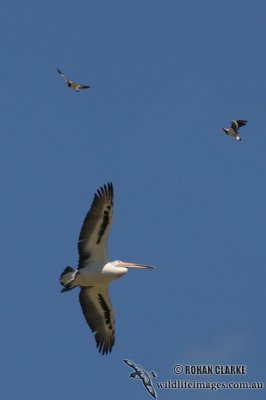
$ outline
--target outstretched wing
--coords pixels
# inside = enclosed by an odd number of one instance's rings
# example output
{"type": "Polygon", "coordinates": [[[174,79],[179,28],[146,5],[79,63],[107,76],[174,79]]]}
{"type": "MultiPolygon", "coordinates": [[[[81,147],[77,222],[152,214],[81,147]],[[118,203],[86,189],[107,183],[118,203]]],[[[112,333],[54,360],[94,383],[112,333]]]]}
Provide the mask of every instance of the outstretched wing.
{"type": "Polygon", "coordinates": [[[137,373],[139,369],[139,366],[135,364],[135,363],[130,360],[126,359],[122,360],[130,367],[136,371],[137,373]]]}
{"type": "Polygon", "coordinates": [[[80,84],[79,89],[84,89],[91,88],[89,87],[91,86],[87,85],[80,84]]]}
{"type": "Polygon", "coordinates": [[[153,384],[144,384],[145,388],[146,388],[150,395],[156,399],[157,398],[157,394],[153,386],[151,385],[153,384]]]}
{"type": "Polygon", "coordinates": [[[106,248],[108,235],[112,222],[113,200],[113,187],[111,182],[99,188],[94,196],[94,198],[90,209],[83,223],[78,242],[79,258],[79,268],[84,267],[89,260],[107,262],[107,252],[106,248]]]}
{"type": "Polygon", "coordinates": [[[66,82],[68,82],[68,80],[61,70],[57,67],[57,71],[65,81],[66,82]]]}
{"type": "Polygon", "coordinates": [[[232,120],[231,124],[231,128],[235,130],[237,132],[239,128],[246,125],[247,123],[247,121],[245,120],[232,120]]]}
{"type": "Polygon", "coordinates": [[[83,314],[87,322],[95,336],[96,343],[100,353],[107,354],[111,351],[115,341],[114,320],[114,314],[108,293],[108,287],[103,285],[98,287],[93,286],[91,287],[82,287],[80,292],[79,299],[83,314]]]}
{"type": "Polygon", "coordinates": [[[145,372],[141,377],[143,383],[148,392],[155,398],[157,398],[157,395],[155,390],[152,384],[151,375],[151,374],[145,371],[145,372]]]}
{"type": "Polygon", "coordinates": [[[236,120],[237,124],[238,124],[238,128],[239,128],[246,125],[248,121],[246,120],[236,120]]]}

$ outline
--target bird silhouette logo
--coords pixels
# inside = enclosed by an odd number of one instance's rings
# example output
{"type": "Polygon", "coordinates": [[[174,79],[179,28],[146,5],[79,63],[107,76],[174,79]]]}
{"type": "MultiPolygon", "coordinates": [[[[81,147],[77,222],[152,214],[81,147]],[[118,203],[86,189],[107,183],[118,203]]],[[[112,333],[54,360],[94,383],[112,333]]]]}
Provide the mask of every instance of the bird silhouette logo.
{"type": "Polygon", "coordinates": [[[153,386],[152,382],[152,378],[156,377],[157,376],[155,372],[148,372],[144,370],[142,366],[136,364],[130,360],[126,359],[122,360],[130,367],[134,370],[129,376],[129,378],[133,378],[141,380],[144,386],[151,396],[156,399],[157,398],[157,394],[153,386]]]}

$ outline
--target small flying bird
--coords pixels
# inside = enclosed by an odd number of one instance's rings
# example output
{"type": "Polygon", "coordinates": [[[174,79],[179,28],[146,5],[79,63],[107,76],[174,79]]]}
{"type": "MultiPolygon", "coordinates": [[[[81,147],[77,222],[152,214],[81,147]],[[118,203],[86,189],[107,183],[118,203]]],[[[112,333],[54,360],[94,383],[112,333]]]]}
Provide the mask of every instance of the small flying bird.
{"type": "Polygon", "coordinates": [[[142,368],[141,366],[136,364],[130,360],[126,359],[122,360],[130,367],[135,371],[130,374],[129,377],[141,379],[143,384],[149,393],[152,397],[157,398],[157,394],[152,384],[152,382],[151,378],[156,376],[155,372],[151,372],[149,373],[142,368]]]}
{"type": "Polygon", "coordinates": [[[224,131],[225,134],[235,138],[237,141],[241,141],[241,138],[239,134],[238,133],[239,128],[246,125],[248,121],[244,120],[232,120],[230,128],[222,128],[221,131],[224,131]]]}
{"type": "Polygon", "coordinates": [[[67,266],[60,276],[60,282],[63,287],[62,292],[68,291],[78,286],[80,287],[79,301],[85,318],[88,324],[95,336],[97,347],[100,353],[107,354],[111,351],[115,341],[114,318],[114,312],[108,294],[108,287],[109,283],[121,277],[128,272],[128,268],[153,269],[154,267],[146,265],[131,263],[120,261],[108,261],[106,248],[108,234],[112,223],[113,197],[113,187],[112,183],[108,183],[99,188],[95,194],[91,207],[84,220],[78,242],[79,260],[77,269],[67,266]]]}
{"type": "Polygon", "coordinates": [[[86,89],[91,87],[89,85],[85,85],[78,82],[73,82],[67,78],[66,77],[58,67],[57,66],[57,70],[60,75],[61,75],[65,82],[67,86],[71,88],[77,92],[80,92],[80,89],[86,89]]]}

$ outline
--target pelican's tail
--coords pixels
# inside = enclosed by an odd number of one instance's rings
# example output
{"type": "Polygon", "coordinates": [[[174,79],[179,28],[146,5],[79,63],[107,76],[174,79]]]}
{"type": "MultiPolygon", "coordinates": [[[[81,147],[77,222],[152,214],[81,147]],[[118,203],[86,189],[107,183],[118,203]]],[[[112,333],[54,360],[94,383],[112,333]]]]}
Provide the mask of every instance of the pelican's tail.
{"type": "Polygon", "coordinates": [[[72,289],[76,286],[74,283],[75,278],[78,272],[78,271],[69,266],[67,266],[64,270],[60,276],[60,279],[59,279],[62,286],[64,286],[64,287],[61,292],[63,292],[68,291],[72,289]]]}

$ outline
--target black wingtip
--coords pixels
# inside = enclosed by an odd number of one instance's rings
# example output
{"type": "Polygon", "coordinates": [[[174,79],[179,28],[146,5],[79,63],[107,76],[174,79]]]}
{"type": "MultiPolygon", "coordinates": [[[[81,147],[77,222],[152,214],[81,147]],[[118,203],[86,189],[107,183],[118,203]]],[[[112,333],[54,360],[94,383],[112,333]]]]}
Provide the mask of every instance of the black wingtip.
{"type": "Polygon", "coordinates": [[[95,194],[96,197],[100,197],[104,196],[110,199],[113,199],[113,193],[114,195],[113,186],[112,182],[107,182],[109,183],[105,184],[99,188],[95,194]]]}
{"type": "Polygon", "coordinates": [[[111,353],[115,342],[114,336],[110,341],[106,342],[101,342],[97,336],[97,333],[95,336],[97,348],[100,354],[105,355],[107,355],[111,353]]]}
{"type": "Polygon", "coordinates": [[[108,182],[107,185],[107,189],[110,197],[113,198],[114,190],[113,191],[113,186],[112,182],[108,182]]]}
{"type": "Polygon", "coordinates": [[[237,123],[239,127],[245,126],[248,122],[247,120],[236,120],[237,123]]]}

